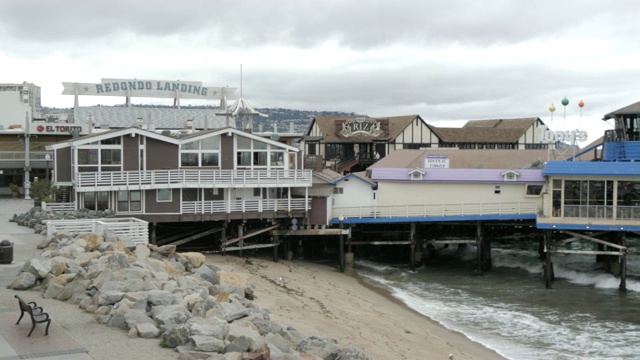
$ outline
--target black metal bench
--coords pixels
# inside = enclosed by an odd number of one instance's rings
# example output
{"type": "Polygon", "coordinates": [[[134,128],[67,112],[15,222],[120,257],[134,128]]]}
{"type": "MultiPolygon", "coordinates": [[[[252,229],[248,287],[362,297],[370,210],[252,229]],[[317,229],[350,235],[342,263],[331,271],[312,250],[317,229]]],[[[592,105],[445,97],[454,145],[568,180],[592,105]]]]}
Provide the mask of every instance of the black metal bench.
{"type": "Polygon", "coordinates": [[[23,317],[25,312],[29,314],[31,318],[32,323],[32,327],[30,332],[29,332],[28,336],[29,338],[38,323],[47,323],[45,331],[45,335],[48,335],[48,331],[51,321],[49,314],[44,312],[42,307],[37,306],[36,302],[26,302],[19,296],[15,294],[15,298],[18,299],[21,312],[20,318],[19,318],[16,324],[17,326],[23,317]]]}

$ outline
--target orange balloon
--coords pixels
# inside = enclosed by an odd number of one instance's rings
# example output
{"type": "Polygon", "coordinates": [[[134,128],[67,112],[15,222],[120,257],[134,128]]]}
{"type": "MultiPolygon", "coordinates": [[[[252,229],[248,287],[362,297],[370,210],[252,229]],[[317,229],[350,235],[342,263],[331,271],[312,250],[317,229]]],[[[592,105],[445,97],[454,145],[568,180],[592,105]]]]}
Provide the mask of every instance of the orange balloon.
{"type": "Polygon", "coordinates": [[[584,107],[584,105],[585,105],[583,101],[581,100],[578,105],[579,105],[580,108],[584,107]]]}

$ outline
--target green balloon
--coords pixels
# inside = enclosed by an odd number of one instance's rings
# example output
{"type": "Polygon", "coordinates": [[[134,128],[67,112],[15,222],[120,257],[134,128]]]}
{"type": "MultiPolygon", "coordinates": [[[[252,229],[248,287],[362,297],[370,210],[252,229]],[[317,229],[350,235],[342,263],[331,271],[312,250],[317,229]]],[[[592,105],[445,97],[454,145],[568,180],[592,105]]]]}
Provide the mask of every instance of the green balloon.
{"type": "Polygon", "coordinates": [[[561,102],[563,106],[567,106],[569,104],[569,100],[565,97],[561,102]]]}

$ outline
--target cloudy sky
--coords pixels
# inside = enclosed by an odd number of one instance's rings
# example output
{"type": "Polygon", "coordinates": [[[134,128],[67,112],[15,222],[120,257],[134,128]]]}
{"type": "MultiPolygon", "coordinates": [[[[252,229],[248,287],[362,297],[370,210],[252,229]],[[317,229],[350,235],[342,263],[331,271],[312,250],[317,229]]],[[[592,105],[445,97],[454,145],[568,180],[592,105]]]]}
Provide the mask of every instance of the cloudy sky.
{"type": "MultiPolygon", "coordinates": [[[[418,114],[435,126],[460,126],[465,120],[538,116],[557,130],[588,130],[592,140],[611,126],[600,120],[603,115],[640,100],[640,13],[637,1],[567,0],[563,1],[499,0],[484,1],[432,0],[387,1],[377,0],[254,0],[109,1],[1,0],[0,5],[0,82],[32,82],[42,87],[42,104],[53,107],[73,107],[73,96],[61,95],[63,82],[99,83],[102,78],[125,78],[200,81],[209,86],[241,87],[240,64],[242,64],[242,95],[255,107],[281,107],[304,110],[336,110],[379,116],[418,114]],[[549,108],[553,102],[557,108],[551,120],[549,108]],[[571,101],[565,108],[560,104],[565,95],[571,101]],[[581,110],[578,104],[581,99],[586,104],[581,110]]],[[[124,98],[80,97],[81,105],[123,103],[124,98]]]]}

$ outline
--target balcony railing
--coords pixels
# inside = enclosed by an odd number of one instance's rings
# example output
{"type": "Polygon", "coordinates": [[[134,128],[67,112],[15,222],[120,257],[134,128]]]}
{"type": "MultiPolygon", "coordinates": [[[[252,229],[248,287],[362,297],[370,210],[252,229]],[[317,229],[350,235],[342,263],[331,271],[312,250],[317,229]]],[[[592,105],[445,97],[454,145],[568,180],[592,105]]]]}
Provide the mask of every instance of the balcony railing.
{"type": "Polygon", "coordinates": [[[621,220],[629,220],[640,219],[640,206],[621,206],[599,205],[565,205],[563,217],[568,218],[598,219],[621,220]]]}
{"type": "Polygon", "coordinates": [[[141,189],[166,188],[232,188],[255,187],[310,187],[312,182],[312,170],[151,170],[147,171],[93,172],[76,173],[76,179],[75,183],[77,191],[120,190],[131,189],[136,187],[141,189]]]}
{"type": "MultiPolygon", "coordinates": [[[[25,151],[0,151],[0,161],[25,161],[25,151]]],[[[48,160],[46,160],[46,154],[52,155],[52,152],[36,151],[29,151],[29,157],[30,161],[40,161],[44,162],[48,160]]]]}
{"type": "Polygon", "coordinates": [[[395,218],[418,217],[435,217],[458,216],[485,215],[505,215],[534,214],[538,214],[538,204],[531,202],[509,202],[507,203],[480,203],[458,204],[435,204],[413,205],[375,206],[351,207],[343,207],[333,208],[332,217],[337,218],[341,216],[345,218],[395,218]]]}
{"type": "Polygon", "coordinates": [[[310,209],[311,203],[309,200],[299,199],[263,199],[261,200],[234,200],[229,202],[224,200],[208,201],[183,201],[181,207],[181,214],[200,214],[223,213],[268,212],[302,210],[302,211],[310,209]]]}

